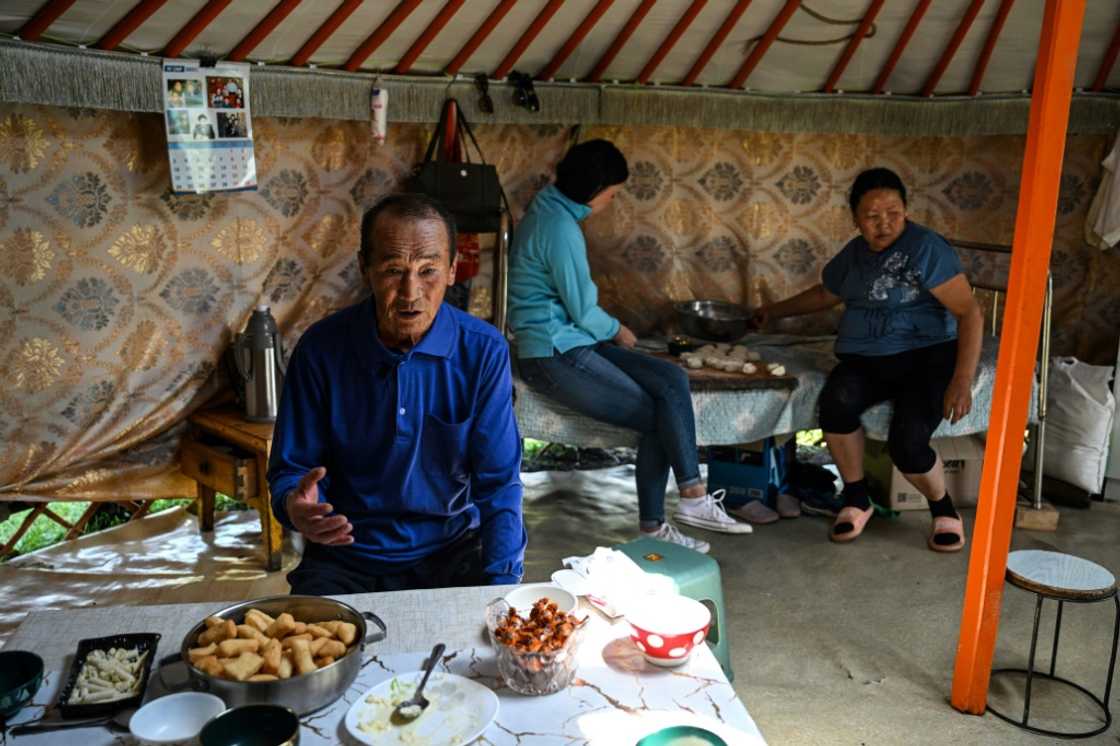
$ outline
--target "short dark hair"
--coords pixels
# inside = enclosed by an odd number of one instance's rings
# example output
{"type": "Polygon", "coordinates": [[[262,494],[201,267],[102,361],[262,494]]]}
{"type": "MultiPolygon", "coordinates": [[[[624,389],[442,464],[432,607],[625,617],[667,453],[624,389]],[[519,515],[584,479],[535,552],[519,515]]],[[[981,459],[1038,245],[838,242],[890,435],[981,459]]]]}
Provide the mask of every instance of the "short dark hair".
{"type": "Polygon", "coordinates": [[[856,214],[861,199],[868,192],[877,189],[889,189],[898,192],[905,207],[907,203],[907,196],[906,189],[900,177],[893,170],[883,167],[878,167],[863,171],[856,178],[852,186],[849,196],[849,203],[852,214],[856,214]]]}
{"type": "Polygon", "coordinates": [[[577,144],[570,149],[556,167],[556,188],[575,203],[586,204],[600,192],[611,186],[624,183],[628,179],[629,173],[626,159],[619,149],[612,143],[603,139],[594,139],[577,144]]]}
{"type": "Polygon", "coordinates": [[[366,211],[361,221],[359,258],[363,265],[367,265],[374,249],[374,230],[377,220],[383,213],[398,218],[404,218],[416,220],[440,220],[444,225],[447,234],[449,249],[449,261],[453,262],[455,258],[457,236],[454,217],[441,202],[421,193],[399,193],[384,197],[366,211]]]}

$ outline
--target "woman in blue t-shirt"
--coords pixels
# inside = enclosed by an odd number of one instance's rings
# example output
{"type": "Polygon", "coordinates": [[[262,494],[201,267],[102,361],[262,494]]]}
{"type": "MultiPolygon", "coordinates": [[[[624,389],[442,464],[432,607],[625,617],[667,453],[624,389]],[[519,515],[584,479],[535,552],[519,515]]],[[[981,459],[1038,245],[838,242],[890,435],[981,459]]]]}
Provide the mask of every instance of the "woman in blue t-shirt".
{"type": "Polygon", "coordinates": [[[943,418],[955,423],[968,414],[972,405],[971,388],[980,355],[983,318],[955,251],[940,234],[906,219],[906,190],[899,176],[889,169],[877,168],[861,172],[852,187],[848,201],[859,233],[823,268],[822,282],[792,298],[758,309],[757,322],[824,310],[841,303],[845,305],[835,348],[840,362],[829,375],[820,398],[820,424],[844,483],[842,507],[830,532],[831,540],[844,543],[858,537],[873,513],[863,473],[864,438],[860,415],[878,402],[892,400],[894,408],[888,443],[892,460],[909,482],[927,498],[933,518],[928,546],[936,552],[956,552],[964,546],[963,525],[946,490],[942,463],[929,441],[943,418]]]}
{"type": "Polygon", "coordinates": [[[722,506],[722,490],[710,495],[699,470],[693,409],[687,375],[678,365],[635,350],[636,338],[630,330],[598,305],[598,289],[591,277],[581,221],[607,208],[630,174],[624,155],[612,143],[596,138],[573,146],[556,167],[556,180],[537,194],[514,232],[509,267],[509,320],[515,335],[520,377],[530,388],[594,419],[636,431],[640,434],[635,474],[639,509],[639,523],[641,534],[707,553],[708,542],[685,535],[665,520],[664,504],[669,473],[673,471],[681,497],[674,517],[677,523],[732,534],[750,533],[752,527],[729,516],[722,506]]]}

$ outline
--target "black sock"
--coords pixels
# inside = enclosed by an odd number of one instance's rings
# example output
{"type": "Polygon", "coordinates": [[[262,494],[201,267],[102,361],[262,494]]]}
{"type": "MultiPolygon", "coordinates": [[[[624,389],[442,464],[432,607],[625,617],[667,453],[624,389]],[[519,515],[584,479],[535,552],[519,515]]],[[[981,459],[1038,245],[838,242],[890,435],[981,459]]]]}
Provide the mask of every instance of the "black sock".
{"type": "MultiPolygon", "coordinates": [[[[945,495],[942,499],[934,501],[928,501],[931,514],[934,518],[939,517],[960,518],[947,491],[945,495]]],[[[934,535],[933,539],[935,544],[948,546],[957,544],[961,539],[960,535],[953,533],[942,533],[934,535]]]]}
{"type": "Polygon", "coordinates": [[[933,517],[939,517],[960,518],[955,508],[950,496],[947,492],[942,499],[934,501],[928,501],[930,512],[933,517]]]}
{"type": "Polygon", "coordinates": [[[845,482],[841,495],[845,507],[854,507],[864,510],[868,509],[871,505],[865,478],[860,480],[852,482],[845,482]]]}
{"type": "MultiPolygon", "coordinates": [[[[841,495],[845,507],[854,507],[862,510],[866,510],[871,507],[870,499],[867,490],[866,479],[861,479],[854,482],[845,482],[841,495]]],[[[854,531],[854,525],[846,521],[833,526],[833,534],[841,535],[854,531]]]]}

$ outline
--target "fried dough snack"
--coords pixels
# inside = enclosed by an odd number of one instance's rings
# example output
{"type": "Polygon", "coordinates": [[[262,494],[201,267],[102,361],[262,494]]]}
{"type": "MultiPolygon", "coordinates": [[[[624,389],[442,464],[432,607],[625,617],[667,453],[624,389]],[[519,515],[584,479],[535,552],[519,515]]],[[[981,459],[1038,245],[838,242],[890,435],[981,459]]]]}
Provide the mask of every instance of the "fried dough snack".
{"type": "Polygon", "coordinates": [[[256,608],[247,611],[241,623],[209,616],[205,621],[205,629],[198,637],[195,647],[188,650],[188,659],[191,665],[209,675],[239,681],[261,682],[279,680],[315,671],[332,663],[348,653],[357,636],[357,626],[344,621],[298,622],[288,613],[281,613],[275,618],[256,608]]]}
{"type": "Polygon", "coordinates": [[[496,639],[518,652],[552,652],[563,647],[573,632],[583,623],[573,615],[559,612],[557,604],[549,599],[543,598],[537,601],[532,608],[528,619],[522,618],[515,609],[511,608],[495,630],[494,634],[496,639]]]}

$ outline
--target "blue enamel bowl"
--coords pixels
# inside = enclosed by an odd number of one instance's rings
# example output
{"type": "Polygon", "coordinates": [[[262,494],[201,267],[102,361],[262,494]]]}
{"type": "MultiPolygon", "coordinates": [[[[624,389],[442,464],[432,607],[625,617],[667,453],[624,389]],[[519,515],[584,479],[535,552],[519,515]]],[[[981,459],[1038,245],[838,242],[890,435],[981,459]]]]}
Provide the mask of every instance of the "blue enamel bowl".
{"type": "Polygon", "coordinates": [[[30,702],[41,686],[44,672],[44,662],[39,656],[28,651],[12,650],[14,651],[0,651],[0,720],[11,717],[30,702]]]}

